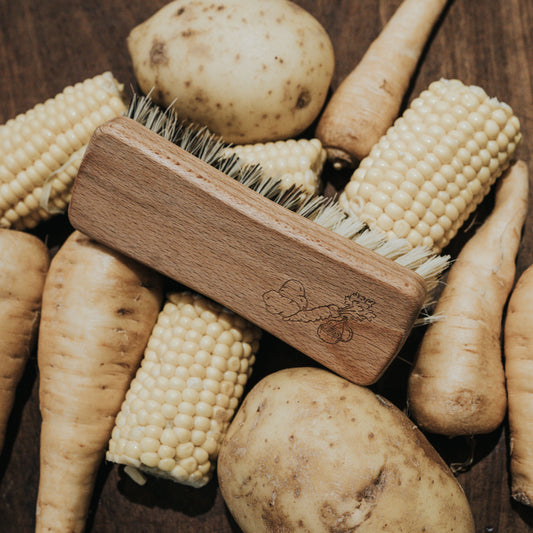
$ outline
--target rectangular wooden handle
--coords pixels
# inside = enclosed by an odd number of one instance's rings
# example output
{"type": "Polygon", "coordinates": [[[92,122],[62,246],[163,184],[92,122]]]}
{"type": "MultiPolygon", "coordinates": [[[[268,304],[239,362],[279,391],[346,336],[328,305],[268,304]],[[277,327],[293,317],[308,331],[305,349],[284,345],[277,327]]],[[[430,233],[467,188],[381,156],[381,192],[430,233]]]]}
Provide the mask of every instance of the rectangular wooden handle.
{"type": "Polygon", "coordinates": [[[378,379],[402,346],[422,306],[426,291],[423,279],[409,270],[263,197],[132,120],[121,117],[104,124],[94,134],[83,159],[73,190],[69,213],[72,225],[90,237],[148,266],[227,307],[337,373],[356,383],[371,384],[378,379]]]}

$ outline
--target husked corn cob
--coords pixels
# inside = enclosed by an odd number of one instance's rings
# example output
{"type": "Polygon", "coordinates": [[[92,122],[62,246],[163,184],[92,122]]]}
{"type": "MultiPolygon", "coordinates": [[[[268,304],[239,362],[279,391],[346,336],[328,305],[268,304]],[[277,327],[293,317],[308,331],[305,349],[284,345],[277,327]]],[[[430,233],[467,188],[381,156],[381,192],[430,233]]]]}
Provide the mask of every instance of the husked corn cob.
{"type": "Polygon", "coordinates": [[[78,170],[84,149],[96,127],[108,120],[123,113],[126,108],[121,97],[122,88],[109,71],[64,89],[61,93],[8,121],[0,127],[0,228],[28,229],[35,227],[38,223],[51,217],[54,213],[64,211],[70,200],[71,187],[78,170]]]}
{"type": "Polygon", "coordinates": [[[521,137],[519,120],[508,105],[488,96],[479,86],[466,86],[458,80],[440,80],[433,83],[414,100],[410,106],[373,148],[368,156],[363,159],[338,200],[344,208],[357,214],[371,227],[381,229],[390,237],[405,238],[412,246],[425,245],[438,254],[456,234],[461,226],[481,202],[497,179],[509,166],[521,137]]]}
{"type": "Polygon", "coordinates": [[[141,365],[132,383],[116,420],[106,455],[107,460],[132,467],[136,475],[145,472],[196,487],[204,486],[211,478],[219,448],[251,372],[259,342],[261,331],[237,315],[202,296],[191,292],[169,293],[147,346],[141,365]]]}
{"type": "Polygon", "coordinates": [[[266,175],[276,178],[281,180],[281,188],[287,189],[294,185],[299,187],[304,191],[312,195],[317,194],[321,187],[321,174],[326,158],[326,152],[319,140],[315,139],[290,139],[281,141],[232,146],[227,149],[228,154],[234,153],[244,162],[250,164],[260,164],[266,175]]]}

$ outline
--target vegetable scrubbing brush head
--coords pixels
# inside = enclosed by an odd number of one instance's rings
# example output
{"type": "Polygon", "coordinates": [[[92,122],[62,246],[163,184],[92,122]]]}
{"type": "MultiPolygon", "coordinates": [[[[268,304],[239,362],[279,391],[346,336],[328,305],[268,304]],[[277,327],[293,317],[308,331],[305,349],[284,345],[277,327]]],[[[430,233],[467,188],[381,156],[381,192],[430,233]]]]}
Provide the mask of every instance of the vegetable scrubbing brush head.
{"type": "Polygon", "coordinates": [[[99,128],[92,139],[77,176],[69,211],[72,225],[89,236],[136,259],[225,306],[351,381],[365,385],[376,381],[400,349],[412,327],[440,270],[447,264],[447,259],[429,256],[426,249],[409,250],[388,241],[345,212],[332,199],[308,196],[297,189],[283,190],[276,179],[262,177],[260,168],[241,165],[237,156],[227,157],[225,144],[204,129],[182,124],[173,112],[161,110],[147,98],[135,99],[126,117],[116,119],[99,128]],[[253,182],[253,190],[238,181],[253,182]],[[381,255],[389,251],[394,260],[381,255]],[[426,282],[420,274],[428,273],[426,282]]]}

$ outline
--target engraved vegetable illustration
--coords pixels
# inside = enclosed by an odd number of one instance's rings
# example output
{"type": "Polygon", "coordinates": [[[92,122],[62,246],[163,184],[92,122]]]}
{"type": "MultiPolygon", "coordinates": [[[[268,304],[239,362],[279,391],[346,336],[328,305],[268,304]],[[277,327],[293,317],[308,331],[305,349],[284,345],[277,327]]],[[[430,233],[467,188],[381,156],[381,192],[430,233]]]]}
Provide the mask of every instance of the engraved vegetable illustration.
{"type": "Polygon", "coordinates": [[[375,301],[356,292],[346,296],[343,305],[331,304],[309,307],[304,285],[300,281],[291,279],[286,282],[277,290],[266,291],[263,295],[263,300],[269,312],[275,315],[279,315],[283,320],[306,322],[321,322],[317,330],[318,337],[327,343],[348,342],[353,338],[353,329],[351,325],[356,322],[371,321],[377,317],[373,308],[375,301]]]}

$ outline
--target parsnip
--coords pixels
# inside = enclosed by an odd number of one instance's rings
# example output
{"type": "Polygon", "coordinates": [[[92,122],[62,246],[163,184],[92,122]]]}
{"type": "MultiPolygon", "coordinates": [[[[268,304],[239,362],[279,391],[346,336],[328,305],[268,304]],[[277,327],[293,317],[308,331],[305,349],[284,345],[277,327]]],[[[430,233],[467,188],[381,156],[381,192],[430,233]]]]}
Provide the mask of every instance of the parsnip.
{"type": "Polygon", "coordinates": [[[41,305],[43,287],[50,260],[48,249],[40,239],[28,233],[9,229],[0,229],[0,411],[0,452],[3,446],[7,424],[13,407],[17,386],[22,376],[28,359],[36,341],[41,305]]]}
{"type": "Polygon", "coordinates": [[[512,497],[519,502],[533,507],[533,449],[532,445],[533,425],[533,264],[520,277],[510,297],[504,328],[504,342],[505,368],[508,402],[508,414],[510,434],[510,457],[511,491],[512,497]]]}
{"type": "Polygon", "coordinates": [[[500,343],[503,309],[514,282],[516,256],[527,211],[529,177],[526,163],[518,160],[498,184],[493,211],[463,248],[449,271],[446,285],[437,303],[434,313],[439,319],[430,325],[423,338],[415,364],[409,379],[408,396],[409,407],[414,420],[426,431],[450,436],[484,434],[495,430],[503,421],[507,406],[504,373],[500,343]]]}
{"type": "Polygon", "coordinates": [[[328,158],[337,168],[354,167],[358,161],[367,155],[372,147],[393,123],[397,116],[412,76],[427,40],[448,0],[404,0],[373,42],[359,63],[337,88],[323,112],[317,127],[316,135],[326,149],[328,158]]]}
{"type": "Polygon", "coordinates": [[[40,375],[39,395],[42,418],[40,476],[36,516],[36,532],[73,533],[83,531],[98,469],[103,459],[115,419],[133,375],[137,368],[162,303],[161,278],[144,267],[98,244],[76,231],[66,241],[52,260],[43,295],[42,314],[38,344],[38,363],[40,375]]]}

